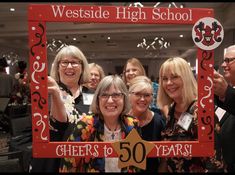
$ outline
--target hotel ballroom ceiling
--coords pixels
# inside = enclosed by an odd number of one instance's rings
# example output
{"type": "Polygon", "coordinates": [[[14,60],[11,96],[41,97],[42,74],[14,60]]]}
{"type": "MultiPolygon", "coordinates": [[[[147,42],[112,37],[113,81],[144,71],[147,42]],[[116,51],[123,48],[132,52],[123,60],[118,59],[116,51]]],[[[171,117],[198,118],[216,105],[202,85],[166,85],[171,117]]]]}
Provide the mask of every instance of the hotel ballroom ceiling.
{"type": "MultiPolygon", "coordinates": [[[[126,59],[133,56],[144,59],[163,59],[173,56],[181,56],[185,58],[194,58],[196,54],[196,48],[192,40],[192,25],[179,25],[141,24],[112,24],[78,23],[47,23],[47,35],[48,43],[52,43],[54,39],[54,44],[61,45],[61,43],[66,44],[74,44],[81,48],[89,59],[99,59],[103,60],[122,59],[126,59]],[[143,48],[137,46],[145,38],[147,42],[151,42],[156,37],[163,37],[165,41],[170,43],[170,47],[161,49],[158,45],[156,50],[143,48]],[[185,37],[180,38],[181,33],[185,37]]],[[[5,51],[24,52],[28,55],[28,34],[27,11],[29,3],[0,3],[0,54],[5,51]],[[9,11],[10,8],[15,8],[14,12],[9,11]]],[[[234,18],[235,14],[235,3],[217,3],[213,2],[209,3],[187,2],[173,4],[173,3],[168,2],[166,3],[160,3],[157,7],[166,7],[175,8],[175,4],[178,8],[182,5],[187,8],[212,8],[215,12],[215,17],[223,25],[225,32],[235,29],[235,22],[234,18]]],[[[112,5],[117,6],[129,6],[131,3],[110,3],[112,2],[100,3],[72,3],[70,4],[91,5],[103,5],[108,6],[112,5]]],[[[147,3],[141,3],[146,7],[153,7],[156,3],[149,2],[147,3]]],[[[48,49],[48,55],[52,55],[56,52],[48,49]]]]}

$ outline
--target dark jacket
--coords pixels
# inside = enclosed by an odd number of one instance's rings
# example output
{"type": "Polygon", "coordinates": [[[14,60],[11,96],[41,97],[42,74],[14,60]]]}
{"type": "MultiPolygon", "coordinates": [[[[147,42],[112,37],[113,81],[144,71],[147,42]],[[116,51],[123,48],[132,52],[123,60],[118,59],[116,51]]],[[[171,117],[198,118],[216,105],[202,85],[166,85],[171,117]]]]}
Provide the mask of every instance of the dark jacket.
{"type": "Polygon", "coordinates": [[[223,117],[220,121],[220,126],[221,128],[219,133],[219,137],[221,144],[223,157],[226,163],[230,165],[235,164],[235,118],[235,90],[233,87],[229,86],[228,87],[226,91],[225,100],[224,102],[220,101],[218,97],[216,95],[215,98],[215,105],[216,105],[224,109],[226,112],[223,117]]]}

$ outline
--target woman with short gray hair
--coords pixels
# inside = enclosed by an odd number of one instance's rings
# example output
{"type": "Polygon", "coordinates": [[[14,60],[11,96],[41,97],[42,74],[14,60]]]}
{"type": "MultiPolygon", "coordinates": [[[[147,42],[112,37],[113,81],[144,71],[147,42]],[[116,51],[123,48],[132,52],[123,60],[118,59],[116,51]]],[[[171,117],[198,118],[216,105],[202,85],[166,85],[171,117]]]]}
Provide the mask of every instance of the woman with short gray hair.
{"type": "MultiPolygon", "coordinates": [[[[93,114],[84,116],[78,123],[73,133],[69,137],[68,141],[85,141],[112,142],[120,140],[125,138],[130,132],[134,128],[138,129],[138,121],[133,117],[127,115],[130,108],[129,107],[128,91],[123,81],[119,76],[115,75],[110,75],[101,80],[95,92],[93,100],[90,108],[93,114]]],[[[110,158],[92,158],[87,161],[87,158],[81,157],[82,158],[75,157],[77,158],[64,158],[61,165],[60,172],[128,172],[126,171],[135,172],[138,170],[136,167],[131,166],[120,169],[118,166],[118,157],[110,158]]]]}

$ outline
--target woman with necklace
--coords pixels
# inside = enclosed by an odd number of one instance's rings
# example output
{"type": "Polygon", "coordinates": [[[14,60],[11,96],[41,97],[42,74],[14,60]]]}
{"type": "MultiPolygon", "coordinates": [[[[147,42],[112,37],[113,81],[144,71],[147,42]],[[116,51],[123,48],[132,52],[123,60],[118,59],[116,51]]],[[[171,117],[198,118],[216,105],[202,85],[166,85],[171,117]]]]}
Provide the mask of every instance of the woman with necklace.
{"type": "MultiPolygon", "coordinates": [[[[123,139],[127,136],[132,129],[135,128],[138,130],[138,120],[132,117],[127,115],[129,109],[129,101],[127,88],[121,78],[115,75],[110,75],[102,79],[97,88],[95,92],[94,97],[90,109],[92,111],[92,115],[87,115],[82,118],[77,124],[73,132],[69,137],[68,141],[105,141],[109,142],[123,139]]],[[[128,167],[120,169],[118,167],[118,157],[110,158],[89,158],[89,159],[81,157],[82,158],[64,158],[61,163],[60,172],[126,172],[130,171],[135,173],[138,169],[134,167],[128,167]]]]}
{"type": "MultiPolygon", "coordinates": [[[[157,101],[160,108],[167,106],[169,107],[166,128],[162,133],[163,140],[176,141],[190,141],[198,139],[197,110],[197,83],[190,66],[183,58],[176,57],[167,59],[161,66],[159,71],[160,83],[157,101]]],[[[202,157],[190,157],[186,158],[182,157],[172,157],[170,158],[162,158],[161,161],[159,172],[201,172],[216,172],[222,165],[222,163],[218,161],[213,157],[208,158],[202,157]]]]}
{"type": "MultiPolygon", "coordinates": [[[[149,106],[152,100],[153,89],[151,80],[145,76],[138,76],[136,77],[130,81],[129,92],[129,96],[131,105],[131,109],[129,113],[129,114],[138,118],[141,129],[142,139],[146,140],[147,141],[160,141],[161,139],[161,131],[164,129],[165,125],[165,119],[163,116],[156,112],[150,111],[149,106]]],[[[159,163],[159,159],[157,158],[147,158],[146,170],[141,172],[157,172],[159,163]]]]}
{"type": "MultiPolygon", "coordinates": [[[[69,45],[62,48],[57,54],[53,62],[51,69],[50,75],[48,78],[48,91],[51,104],[50,105],[50,141],[65,141],[73,130],[82,113],[87,113],[90,107],[83,104],[82,94],[87,91],[85,87],[81,85],[89,80],[89,76],[87,59],[80,49],[73,45],[69,45]]],[[[33,158],[30,172],[58,172],[60,164],[60,158],[33,158]]]]}
{"type": "MultiPolygon", "coordinates": [[[[160,82],[158,97],[157,102],[161,109],[164,106],[170,106],[167,119],[167,123],[165,131],[162,134],[164,140],[197,140],[197,122],[196,113],[197,85],[196,79],[194,77],[190,67],[184,59],[180,58],[170,58],[163,63],[160,69],[159,74],[160,82]],[[187,117],[188,115],[191,119],[191,123],[186,123],[178,122],[180,118],[187,117]],[[186,112],[187,112],[187,116],[185,115],[180,116],[186,112]]],[[[205,168],[201,159],[199,158],[182,158],[175,157],[171,158],[161,159],[161,171],[176,172],[204,172],[205,168]]]]}

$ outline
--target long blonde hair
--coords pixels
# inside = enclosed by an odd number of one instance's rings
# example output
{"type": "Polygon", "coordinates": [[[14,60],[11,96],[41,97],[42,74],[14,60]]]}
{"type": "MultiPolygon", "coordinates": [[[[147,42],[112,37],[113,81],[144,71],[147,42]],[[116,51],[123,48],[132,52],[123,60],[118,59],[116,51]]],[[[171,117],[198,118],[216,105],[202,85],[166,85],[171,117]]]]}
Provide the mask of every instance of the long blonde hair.
{"type": "Polygon", "coordinates": [[[159,71],[159,86],[157,98],[157,102],[158,106],[162,109],[165,105],[169,106],[173,101],[173,99],[169,97],[163,88],[163,77],[166,72],[172,72],[172,74],[180,76],[183,82],[182,96],[184,101],[186,105],[189,105],[193,100],[197,99],[198,90],[197,86],[197,82],[189,65],[183,58],[177,57],[173,57],[175,58],[170,58],[165,61],[161,66],[161,67],[159,71]]]}

